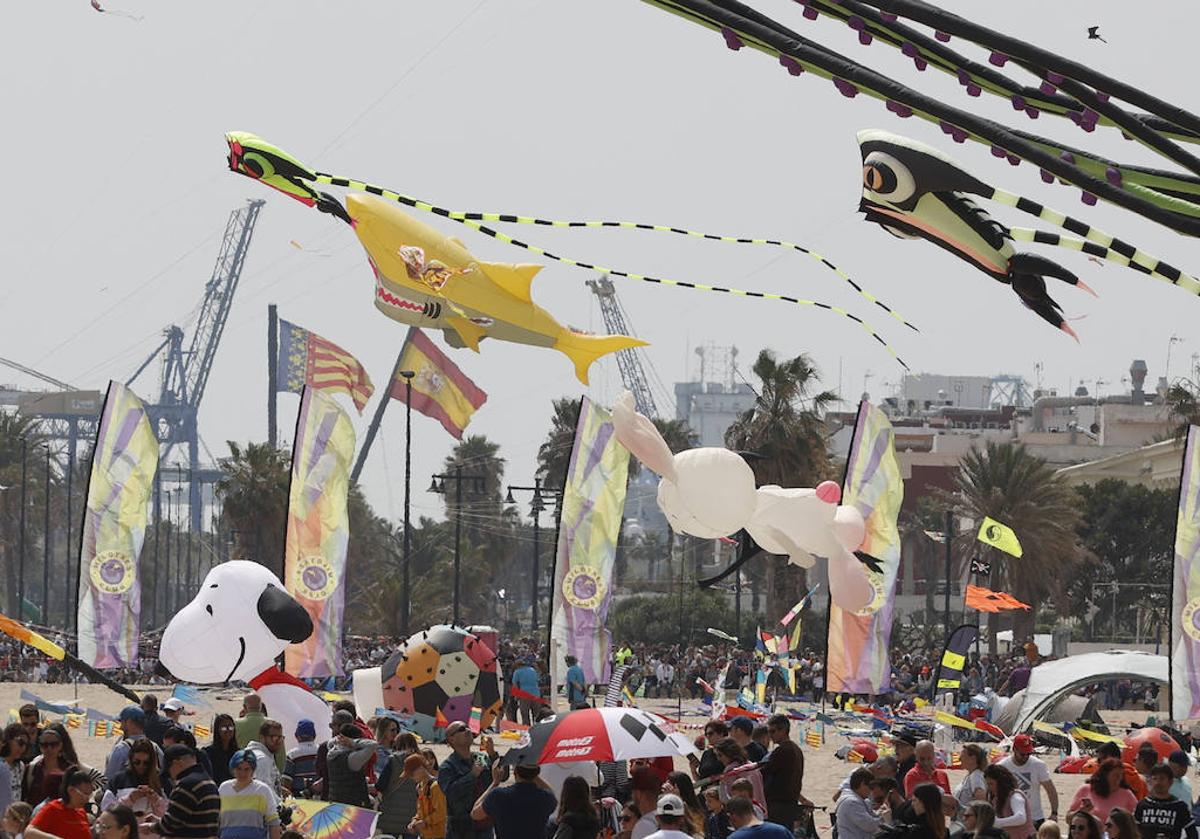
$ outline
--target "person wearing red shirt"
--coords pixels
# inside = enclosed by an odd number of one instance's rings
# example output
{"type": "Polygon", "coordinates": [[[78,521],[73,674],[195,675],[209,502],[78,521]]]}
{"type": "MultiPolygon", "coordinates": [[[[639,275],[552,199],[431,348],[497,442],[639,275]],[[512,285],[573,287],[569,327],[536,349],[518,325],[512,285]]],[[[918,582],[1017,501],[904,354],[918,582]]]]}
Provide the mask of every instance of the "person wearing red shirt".
{"type": "Polygon", "coordinates": [[[89,774],[75,766],[64,775],[61,797],[46,802],[34,817],[24,835],[33,839],[91,839],[91,832],[85,807],[95,788],[89,774]]]}
{"type": "Polygon", "coordinates": [[[917,743],[915,750],[916,764],[908,771],[903,780],[904,790],[906,797],[911,798],[915,787],[922,783],[933,783],[942,789],[945,794],[951,795],[948,777],[945,771],[935,767],[935,746],[933,742],[928,740],[922,740],[917,743]]]}

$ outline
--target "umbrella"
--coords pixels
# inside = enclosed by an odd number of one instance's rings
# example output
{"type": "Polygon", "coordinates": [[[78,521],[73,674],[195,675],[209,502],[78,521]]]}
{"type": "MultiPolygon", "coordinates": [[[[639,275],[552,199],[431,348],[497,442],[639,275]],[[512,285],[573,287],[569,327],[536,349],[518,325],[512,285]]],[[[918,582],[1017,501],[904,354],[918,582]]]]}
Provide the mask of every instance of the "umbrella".
{"type": "Polygon", "coordinates": [[[675,731],[671,723],[661,716],[635,708],[603,707],[581,709],[550,717],[532,726],[528,733],[528,741],[509,751],[502,761],[507,764],[528,763],[540,764],[585,761],[615,761],[666,756],[695,754],[696,750],[689,738],[675,731]]]}
{"type": "Polygon", "coordinates": [[[378,812],[345,804],[296,799],[289,804],[293,809],[293,818],[291,828],[312,839],[369,839],[374,833],[378,812]]]}

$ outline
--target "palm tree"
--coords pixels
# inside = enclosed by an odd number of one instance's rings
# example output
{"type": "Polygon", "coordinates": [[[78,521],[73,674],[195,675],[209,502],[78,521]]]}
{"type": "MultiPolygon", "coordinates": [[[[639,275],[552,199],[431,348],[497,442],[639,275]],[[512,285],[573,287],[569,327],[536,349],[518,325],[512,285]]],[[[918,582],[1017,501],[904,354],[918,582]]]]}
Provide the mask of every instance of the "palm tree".
{"type": "MultiPolygon", "coordinates": [[[[988,548],[992,554],[990,588],[1007,591],[1033,608],[1028,611],[1017,611],[1014,617],[1014,639],[1032,635],[1040,604],[1052,598],[1061,605],[1065,602],[1067,584],[1075,568],[1086,560],[1078,544],[1076,531],[1080,516],[1078,497],[1044,461],[1028,453],[1023,445],[989,442],[984,449],[973,449],[962,458],[955,480],[956,491],[948,499],[954,512],[977,523],[988,516],[1012,528],[1022,544],[1023,556],[1017,559],[988,548]]],[[[959,536],[959,556],[967,556],[974,546],[974,533],[964,533],[959,536]]],[[[988,623],[993,652],[998,618],[990,613],[988,623]]]]}
{"type": "MultiPolygon", "coordinates": [[[[580,402],[577,398],[566,397],[554,400],[550,431],[545,440],[539,447],[537,475],[552,486],[559,486],[565,481],[570,461],[579,416],[580,402]]],[[[685,420],[653,418],[652,421],[671,451],[676,453],[698,445],[699,438],[685,420]]],[[[629,478],[637,475],[640,465],[635,458],[630,460],[629,478]]]]}
{"type": "Polygon", "coordinates": [[[234,558],[255,560],[279,574],[283,562],[290,473],[290,455],[267,443],[248,443],[244,446],[229,440],[230,456],[219,461],[224,473],[215,490],[222,498],[223,530],[235,536],[234,558]]]}
{"type": "MultiPolygon", "coordinates": [[[[42,437],[31,418],[16,413],[0,412],[0,487],[5,487],[0,493],[0,559],[5,569],[4,581],[8,595],[6,607],[9,614],[19,618],[22,613],[18,602],[18,574],[20,538],[20,510],[22,494],[22,452],[25,456],[27,484],[25,488],[26,516],[32,515],[34,499],[39,493],[42,472],[37,468],[37,459],[33,456],[42,437]]],[[[26,538],[26,557],[33,556],[32,539],[38,530],[27,521],[26,538]]],[[[32,568],[26,567],[27,592],[32,568]]]]}
{"type": "Polygon", "coordinates": [[[1189,380],[1181,379],[1170,386],[1166,395],[1166,403],[1169,409],[1169,416],[1178,422],[1173,433],[1175,439],[1182,440],[1187,436],[1189,425],[1200,425],[1200,388],[1189,380]]]}
{"type": "MultiPolygon", "coordinates": [[[[726,430],[725,443],[732,450],[749,452],[755,456],[749,461],[759,485],[774,484],[786,487],[810,487],[835,475],[828,449],[823,413],[838,397],[830,391],[814,392],[819,382],[818,370],[805,353],[781,362],[770,349],[763,349],[751,369],[762,384],[754,406],[743,414],[726,430]]],[[[803,595],[806,583],[804,569],[788,564],[786,557],[770,557],[767,561],[767,616],[781,615],[803,595]]]]}

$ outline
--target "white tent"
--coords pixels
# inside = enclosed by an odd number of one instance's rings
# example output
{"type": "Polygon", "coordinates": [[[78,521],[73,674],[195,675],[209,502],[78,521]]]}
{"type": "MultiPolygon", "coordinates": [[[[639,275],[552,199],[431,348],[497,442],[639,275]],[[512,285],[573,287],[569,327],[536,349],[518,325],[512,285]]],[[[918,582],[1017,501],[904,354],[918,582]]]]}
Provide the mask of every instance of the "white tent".
{"type": "Polygon", "coordinates": [[[1018,733],[1027,730],[1035,720],[1042,718],[1063,698],[1082,686],[1116,679],[1127,678],[1166,684],[1168,680],[1168,661],[1166,656],[1118,650],[1104,652],[1083,654],[1041,664],[1033,669],[1012,731],[1018,733]]]}

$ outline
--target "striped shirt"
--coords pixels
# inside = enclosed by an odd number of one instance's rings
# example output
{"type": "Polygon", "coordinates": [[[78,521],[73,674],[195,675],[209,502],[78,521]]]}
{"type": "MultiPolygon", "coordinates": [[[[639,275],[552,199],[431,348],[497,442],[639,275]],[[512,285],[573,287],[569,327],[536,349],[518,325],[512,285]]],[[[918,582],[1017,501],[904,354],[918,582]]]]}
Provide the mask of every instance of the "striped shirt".
{"type": "Polygon", "coordinates": [[[165,837],[179,837],[183,839],[205,839],[219,835],[221,800],[217,786],[198,764],[186,769],[176,780],[169,797],[167,813],[160,819],[159,833],[165,837]]]}
{"type": "Polygon", "coordinates": [[[220,804],[220,839],[267,839],[271,827],[279,824],[278,801],[273,790],[262,781],[251,779],[247,786],[238,789],[234,780],[225,781],[219,786],[220,804]]]}

